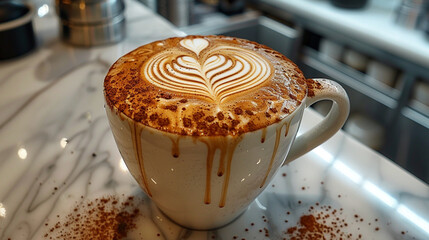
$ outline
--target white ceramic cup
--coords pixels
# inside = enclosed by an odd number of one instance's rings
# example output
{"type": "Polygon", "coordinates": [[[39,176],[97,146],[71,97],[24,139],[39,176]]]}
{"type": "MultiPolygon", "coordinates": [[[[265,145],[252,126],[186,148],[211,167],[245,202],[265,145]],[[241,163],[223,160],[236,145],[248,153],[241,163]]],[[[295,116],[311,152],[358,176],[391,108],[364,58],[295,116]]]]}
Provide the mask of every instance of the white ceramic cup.
{"type": "Polygon", "coordinates": [[[114,108],[105,107],[115,140],[129,170],[139,184],[150,197],[160,210],[177,223],[183,226],[194,229],[212,229],[220,227],[230,222],[240,215],[257,196],[263,191],[280,167],[295,159],[319,145],[336,133],[343,125],[349,113],[349,101],[346,93],[342,87],[333,81],[324,79],[314,79],[321,84],[321,89],[315,89],[313,94],[306,96],[300,105],[286,118],[265,128],[243,134],[239,136],[215,136],[209,137],[177,135],[151,128],[135,122],[114,108]],[[329,114],[316,126],[295,139],[302,117],[305,108],[318,101],[327,99],[334,102],[329,114]]]}

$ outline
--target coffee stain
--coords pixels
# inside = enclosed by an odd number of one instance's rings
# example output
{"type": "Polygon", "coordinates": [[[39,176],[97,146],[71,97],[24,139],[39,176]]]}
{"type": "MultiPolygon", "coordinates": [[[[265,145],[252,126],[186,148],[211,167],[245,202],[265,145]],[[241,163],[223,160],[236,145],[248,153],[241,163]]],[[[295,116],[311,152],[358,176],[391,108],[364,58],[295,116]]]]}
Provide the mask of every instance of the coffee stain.
{"type": "Polygon", "coordinates": [[[242,137],[225,138],[216,137],[204,140],[199,140],[206,145],[208,150],[207,154],[206,163],[206,185],[204,199],[205,204],[211,204],[211,175],[213,168],[214,157],[217,150],[219,149],[220,153],[219,160],[219,164],[217,174],[220,177],[224,177],[223,182],[222,190],[219,203],[219,207],[222,208],[225,206],[228,189],[231,170],[232,159],[237,145],[241,141],[242,137]]]}
{"type": "Polygon", "coordinates": [[[285,126],[286,126],[285,132],[285,136],[287,136],[289,129],[290,124],[287,122],[283,123],[276,127],[276,135],[273,152],[271,158],[267,171],[263,180],[260,186],[261,189],[264,185],[267,179],[269,174],[271,171],[274,160],[278,151],[278,147],[280,142],[281,131],[284,125],[285,126]]]}
{"type": "Polygon", "coordinates": [[[144,189],[148,195],[148,196],[152,197],[152,195],[150,189],[148,185],[147,177],[144,166],[144,160],[142,154],[141,134],[144,127],[144,126],[136,122],[130,121],[129,120],[129,124],[131,131],[131,137],[132,139],[135,156],[139,164],[140,170],[141,172],[144,189]]]}
{"type": "Polygon", "coordinates": [[[266,127],[262,129],[261,143],[264,143],[266,138],[267,130],[267,128],[266,127]]]}
{"type": "Polygon", "coordinates": [[[177,136],[173,137],[171,136],[169,137],[172,142],[172,155],[174,158],[178,158],[180,154],[179,145],[180,136],[177,136]]]}

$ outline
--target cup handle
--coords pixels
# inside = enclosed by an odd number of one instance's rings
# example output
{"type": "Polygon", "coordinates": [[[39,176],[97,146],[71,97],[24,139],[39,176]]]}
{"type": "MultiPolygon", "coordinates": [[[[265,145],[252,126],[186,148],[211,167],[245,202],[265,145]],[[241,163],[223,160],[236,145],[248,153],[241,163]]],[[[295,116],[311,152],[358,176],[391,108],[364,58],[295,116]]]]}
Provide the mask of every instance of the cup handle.
{"type": "Polygon", "coordinates": [[[324,142],[334,135],[343,125],[348,117],[350,108],[349,101],[346,91],[337,83],[331,80],[325,79],[310,79],[308,82],[308,92],[305,107],[308,107],[317,102],[323,100],[329,100],[333,102],[331,109],[325,118],[315,126],[296,138],[283,165],[287,164],[308,152],[324,142]]]}

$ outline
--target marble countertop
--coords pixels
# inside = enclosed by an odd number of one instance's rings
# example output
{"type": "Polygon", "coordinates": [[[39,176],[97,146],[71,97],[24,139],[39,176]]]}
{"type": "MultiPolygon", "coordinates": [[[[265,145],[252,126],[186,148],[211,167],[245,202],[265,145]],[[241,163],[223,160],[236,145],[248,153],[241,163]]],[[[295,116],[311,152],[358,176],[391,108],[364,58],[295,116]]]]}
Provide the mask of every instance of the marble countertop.
{"type": "MultiPolygon", "coordinates": [[[[58,21],[52,13],[36,19],[35,24],[39,45],[37,50],[21,58],[0,63],[0,240],[43,239],[89,239],[89,235],[101,229],[107,234],[105,223],[119,236],[129,239],[289,239],[294,236],[304,238],[302,234],[312,234],[303,216],[313,216],[317,227],[330,233],[333,239],[429,239],[429,186],[388,160],[341,132],[321,146],[281,169],[274,180],[246,212],[231,224],[213,231],[194,231],[181,228],[170,221],[158,211],[140,189],[126,168],[116,147],[103,107],[102,82],[109,67],[118,57],[140,45],[159,39],[183,34],[167,22],[132,0],[127,0],[127,39],[117,44],[87,49],[71,47],[58,40],[58,21]],[[108,204],[113,210],[109,212],[98,204],[108,204]],[[128,217],[128,221],[115,225],[115,221],[128,217]],[[99,221],[93,216],[104,216],[103,221],[99,221]],[[93,226],[95,231],[86,232],[89,226],[93,226]],[[116,201],[120,202],[120,207],[115,207],[116,201]]],[[[322,118],[316,113],[309,109],[305,113],[301,131],[310,127],[322,118]]]]}
{"type": "Polygon", "coordinates": [[[362,10],[348,10],[335,7],[326,0],[259,0],[274,5],[290,14],[294,14],[308,19],[321,25],[329,26],[346,35],[355,39],[392,53],[424,67],[429,67],[429,42],[423,31],[401,27],[395,23],[395,12],[400,3],[400,0],[380,0],[368,1],[368,5],[362,10]]]}

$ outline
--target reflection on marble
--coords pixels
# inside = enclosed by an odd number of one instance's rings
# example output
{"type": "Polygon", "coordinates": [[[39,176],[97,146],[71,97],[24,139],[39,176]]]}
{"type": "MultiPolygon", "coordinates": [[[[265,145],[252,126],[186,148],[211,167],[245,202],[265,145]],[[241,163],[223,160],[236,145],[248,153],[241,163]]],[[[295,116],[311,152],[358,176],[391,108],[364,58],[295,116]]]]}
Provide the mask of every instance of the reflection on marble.
{"type": "MultiPolygon", "coordinates": [[[[151,41],[180,34],[172,26],[134,1],[127,1],[128,38],[119,44],[88,49],[76,48],[66,45],[59,41],[55,32],[55,16],[49,13],[36,20],[37,33],[41,33],[38,50],[22,58],[0,63],[0,240],[45,239],[50,227],[67,216],[77,204],[107,195],[122,196],[135,196],[140,214],[136,222],[137,226],[128,233],[127,239],[235,239],[281,239],[289,237],[285,231],[296,225],[300,217],[313,207],[312,214],[323,212],[322,205],[338,210],[338,217],[349,223],[340,230],[352,235],[355,240],[361,233],[362,239],[429,239],[429,187],[394,164],[360,144],[341,132],[320,147],[281,169],[271,184],[246,212],[232,223],[214,231],[194,231],[181,228],[163,216],[140,189],[127,170],[113,140],[103,108],[102,83],[109,66],[120,56],[138,46],[151,41]]],[[[309,110],[305,114],[301,131],[305,131],[322,117],[309,110]]]]}

